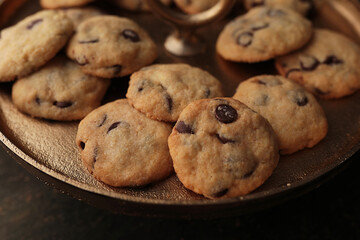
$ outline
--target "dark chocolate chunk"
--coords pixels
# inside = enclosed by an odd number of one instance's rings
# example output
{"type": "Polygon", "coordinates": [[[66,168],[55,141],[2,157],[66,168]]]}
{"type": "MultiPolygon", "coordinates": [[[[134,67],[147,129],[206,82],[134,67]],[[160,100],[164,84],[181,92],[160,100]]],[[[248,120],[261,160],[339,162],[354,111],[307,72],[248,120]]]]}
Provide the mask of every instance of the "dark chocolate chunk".
{"type": "Polygon", "coordinates": [[[176,125],[175,129],[180,133],[190,134],[194,134],[194,132],[191,126],[186,124],[184,123],[186,122],[180,121],[176,124],[176,125]]]}
{"type": "Polygon", "coordinates": [[[257,79],[252,82],[262,85],[267,85],[266,82],[262,81],[264,80],[257,79]]]}
{"type": "Polygon", "coordinates": [[[269,23],[263,23],[259,22],[261,23],[257,23],[252,26],[252,30],[255,31],[256,31],[267,28],[268,26],[269,28],[269,23]]]}
{"type": "Polygon", "coordinates": [[[82,140],[80,143],[80,147],[83,151],[85,147],[85,144],[82,140]]]}
{"type": "Polygon", "coordinates": [[[116,122],[111,125],[108,129],[107,133],[108,133],[112,130],[118,127],[118,125],[122,123],[121,121],[117,122],[116,122]]]}
{"type": "Polygon", "coordinates": [[[288,94],[289,98],[295,103],[299,106],[301,107],[307,105],[308,101],[308,99],[303,91],[289,91],[288,94]]]}
{"type": "Polygon", "coordinates": [[[236,40],[237,44],[243,46],[243,47],[247,47],[247,46],[251,45],[253,37],[253,33],[251,32],[244,32],[242,33],[238,36],[236,40]]]}
{"type": "Polygon", "coordinates": [[[104,114],[102,121],[96,126],[99,127],[103,126],[107,119],[107,114],[104,114]]]}
{"type": "Polygon", "coordinates": [[[99,42],[99,39],[94,39],[90,40],[78,41],[79,44],[90,44],[99,42]]]}
{"type": "Polygon", "coordinates": [[[307,71],[312,71],[316,69],[320,63],[315,57],[311,56],[303,56],[300,61],[300,65],[302,70],[307,71]]]}
{"type": "Polygon", "coordinates": [[[323,63],[327,65],[329,65],[342,64],[343,62],[342,60],[333,55],[329,55],[331,56],[327,56],[327,57],[324,61],[323,63]]]}
{"type": "Polygon", "coordinates": [[[290,74],[293,72],[301,72],[301,69],[291,69],[286,73],[285,77],[288,78],[289,78],[290,74]]]}
{"type": "Polygon", "coordinates": [[[234,108],[227,104],[221,104],[216,107],[215,114],[216,119],[221,122],[226,124],[231,123],[237,120],[238,116],[237,112],[234,108]]]}
{"type": "Polygon", "coordinates": [[[208,87],[205,92],[205,98],[209,98],[209,97],[211,93],[210,89],[208,87]]]}
{"type": "Polygon", "coordinates": [[[217,198],[219,198],[225,195],[226,195],[229,190],[230,189],[225,188],[227,189],[224,189],[212,195],[212,197],[217,198]]]}
{"type": "Polygon", "coordinates": [[[215,135],[219,141],[223,144],[230,143],[235,143],[235,140],[229,139],[222,136],[218,134],[215,134],[215,135]]]}
{"type": "Polygon", "coordinates": [[[135,31],[128,29],[124,29],[126,30],[123,30],[122,34],[124,37],[124,38],[129,40],[133,42],[137,42],[141,40],[140,39],[138,35],[135,31]]]}
{"type": "Polygon", "coordinates": [[[41,103],[41,101],[39,97],[37,97],[36,96],[35,101],[39,106],[41,103]]]}
{"type": "Polygon", "coordinates": [[[39,24],[44,20],[42,19],[38,19],[34,20],[27,25],[26,28],[29,30],[33,28],[34,26],[39,24]]]}
{"type": "Polygon", "coordinates": [[[169,112],[171,112],[173,107],[173,101],[169,94],[166,93],[165,95],[167,107],[169,112]]]}
{"type": "Polygon", "coordinates": [[[70,101],[55,101],[54,100],[53,105],[60,108],[66,108],[71,106],[74,104],[70,101]]]}

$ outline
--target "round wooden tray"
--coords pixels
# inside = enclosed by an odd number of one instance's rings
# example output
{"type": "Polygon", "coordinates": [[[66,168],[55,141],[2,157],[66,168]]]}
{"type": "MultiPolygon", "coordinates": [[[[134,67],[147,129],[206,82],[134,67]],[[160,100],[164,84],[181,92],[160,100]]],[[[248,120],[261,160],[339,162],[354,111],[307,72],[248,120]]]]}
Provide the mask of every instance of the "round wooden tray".
{"type": "MultiPolygon", "coordinates": [[[[19,112],[11,103],[11,91],[12,83],[0,83],[0,135],[1,155],[9,156],[48,184],[90,204],[124,214],[178,217],[213,217],[233,215],[258,210],[297,196],[315,188],[350,164],[352,159],[357,157],[360,145],[360,93],[338,100],[318,100],[325,110],[329,124],[329,132],[325,139],[312,149],[306,149],[288,156],[282,156],[278,166],[271,177],[258,189],[243,197],[228,199],[212,200],[206,199],[184,188],[175,174],[160,182],[141,188],[113,188],[95,180],[82,165],[75,143],[75,138],[78,122],[58,122],[32,118],[19,112]]],[[[250,77],[260,74],[276,74],[273,61],[254,64],[235,63],[224,61],[215,52],[214,47],[218,34],[229,20],[244,12],[240,4],[237,4],[226,18],[210,26],[206,26],[198,30],[198,34],[207,42],[206,51],[193,57],[177,57],[166,52],[163,47],[163,42],[172,29],[160,19],[149,13],[131,13],[115,9],[99,1],[100,6],[111,13],[131,18],[144,27],[158,44],[159,57],[156,62],[161,63],[183,62],[203,68],[221,80],[226,96],[231,96],[240,82],[250,77]]],[[[314,12],[310,17],[316,27],[329,28],[343,33],[360,43],[360,6],[357,1],[345,0],[317,0],[314,12]]],[[[0,23],[3,27],[12,24],[26,16],[39,10],[38,1],[10,0],[0,3],[0,23]]],[[[110,89],[105,98],[104,103],[120,98],[124,98],[128,84],[128,77],[113,79],[110,89]]]]}

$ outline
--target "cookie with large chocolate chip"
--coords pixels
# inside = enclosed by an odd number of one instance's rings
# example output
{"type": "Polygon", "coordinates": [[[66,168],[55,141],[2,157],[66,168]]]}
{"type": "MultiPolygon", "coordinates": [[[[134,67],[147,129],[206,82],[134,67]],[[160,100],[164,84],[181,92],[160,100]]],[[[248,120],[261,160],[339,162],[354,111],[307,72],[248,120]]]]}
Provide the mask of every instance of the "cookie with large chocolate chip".
{"type": "Polygon", "coordinates": [[[280,151],[281,154],[290,154],[307,147],[311,148],[324,138],[327,133],[327,120],[323,110],[312,94],[308,92],[301,86],[281,76],[276,76],[264,75],[251,78],[245,81],[240,83],[234,96],[233,97],[239,100],[264,117],[270,122],[278,138],[280,151]]]}
{"type": "Polygon", "coordinates": [[[78,63],[85,73],[105,78],[113,78],[128,75],[153,62],[157,56],[157,49],[155,44],[148,34],[137,24],[133,21],[129,19],[115,16],[104,15],[87,19],[78,26],[76,34],[72,37],[67,48],[67,55],[78,63]]]}
{"type": "Polygon", "coordinates": [[[83,6],[89,3],[95,1],[93,0],[40,0],[40,3],[41,7],[48,9],[69,8],[72,7],[78,7],[83,6]]]}
{"type": "Polygon", "coordinates": [[[312,0],[244,0],[244,4],[246,9],[249,10],[254,7],[263,6],[273,7],[280,6],[286,7],[291,9],[303,15],[306,15],[313,5],[312,0]]]}
{"type": "Polygon", "coordinates": [[[281,7],[264,7],[252,8],[248,13],[236,18],[227,24],[219,36],[216,45],[216,49],[219,55],[228,60],[239,62],[258,62],[268,60],[280,55],[283,55],[300,48],[310,40],[312,33],[312,26],[311,22],[303,17],[299,14],[287,8],[281,7]]]}
{"type": "Polygon", "coordinates": [[[60,54],[38,71],[24,78],[19,79],[13,86],[12,93],[13,102],[18,109],[32,116],[42,118],[56,120],[77,120],[81,119],[94,109],[99,106],[104,95],[110,83],[110,80],[96,77],[84,74],[78,65],[60,54]]]}
{"type": "Polygon", "coordinates": [[[360,58],[360,47],[353,41],[347,37],[339,33],[330,30],[322,29],[315,29],[312,40],[305,47],[295,52],[285,56],[278,57],[276,60],[276,67],[281,75],[296,81],[301,84],[309,91],[321,98],[329,99],[340,98],[351,94],[360,89],[360,70],[359,66],[360,58]]]}
{"type": "Polygon", "coordinates": [[[0,32],[0,82],[12,81],[27,75],[33,72],[53,58],[56,54],[66,43],[73,31],[73,25],[64,13],[52,10],[43,10],[25,18],[15,25],[5,29],[0,32]]]}
{"type": "Polygon", "coordinates": [[[193,67],[186,64],[157,64],[142,69],[131,75],[128,91],[126,95],[132,105],[138,110],[142,112],[152,119],[173,122],[177,120],[182,110],[192,101],[204,98],[210,98],[222,96],[221,84],[217,79],[207,72],[199,68],[193,67]]]}
{"type": "Polygon", "coordinates": [[[200,99],[191,103],[183,110],[168,140],[171,156],[173,160],[175,172],[186,188],[210,198],[226,198],[244,195],[254,190],[266,181],[277,165],[279,159],[277,139],[270,125],[262,116],[235,99],[229,98],[200,99]]]}
{"type": "Polygon", "coordinates": [[[97,179],[109,185],[118,187],[129,186],[142,186],[163,179],[173,172],[172,162],[167,143],[167,139],[171,131],[171,125],[150,119],[133,108],[130,105],[126,99],[121,99],[102,106],[96,109],[88,115],[80,122],[76,138],[76,142],[80,152],[82,161],[90,173],[97,179]]]}
{"type": "Polygon", "coordinates": [[[178,8],[179,8],[186,13],[190,14],[194,14],[202,12],[210,8],[215,5],[218,1],[219,0],[174,0],[174,1],[178,8]]]}
{"type": "MultiPolygon", "coordinates": [[[[150,11],[150,9],[146,1],[147,0],[111,0],[111,2],[112,2],[120,8],[131,11],[150,11]]],[[[173,1],[171,0],[161,0],[162,3],[166,5],[171,5],[169,4],[173,1]]]]}

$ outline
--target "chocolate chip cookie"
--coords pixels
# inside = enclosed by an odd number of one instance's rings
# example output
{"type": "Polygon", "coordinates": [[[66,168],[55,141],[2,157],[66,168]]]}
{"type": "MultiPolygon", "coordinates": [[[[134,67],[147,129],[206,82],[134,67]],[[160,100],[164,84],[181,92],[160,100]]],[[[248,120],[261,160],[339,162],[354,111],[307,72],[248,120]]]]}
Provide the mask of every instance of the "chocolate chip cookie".
{"type": "Polygon", "coordinates": [[[163,179],[173,172],[172,162],[167,143],[167,139],[171,131],[171,126],[165,123],[149,119],[129,105],[127,99],[121,99],[102,106],[93,111],[80,122],[76,138],[76,142],[81,154],[81,158],[83,163],[91,174],[97,179],[109,185],[118,187],[129,186],[141,186],[163,179]]]}
{"type": "Polygon", "coordinates": [[[281,6],[289,8],[303,15],[306,15],[313,5],[312,0],[244,0],[244,4],[246,9],[248,10],[254,7],[263,6],[267,6],[272,7],[281,6]]]}
{"type": "Polygon", "coordinates": [[[104,15],[87,19],[78,26],[76,34],[72,37],[67,48],[67,55],[78,63],[85,73],[105,78],[113,78],[128,75],[153,62],[157,57],[157,49],[155,44],[148,34],[137,24],[133,21],[129,19],[116,16],[104,15]]]}
{"type": "Polygon", "coordinates": [[[65,56],[59,55],[52,60],[37,72],[24,78],[20,79],[13,84],[12,95],[13,102],[18,109],[32,116],[42,118],[56,120],[78,120],[83,118],[91,111],[100,105],[102,99],[110,83],[109,79],[102,79],[92,76],[84,74],[76,63],[65,58],[65,56]]]}
{"type": "Polygon", "coordinates": [[[252,8],[249,12],[242,16],[236,18],[226,25],[224,29],[219,36],[216,45],[216,49],[219,55],[228,60],[239,62],[258,62],[268,60],[280,55],[283,55],[300,48],[310,40],[312,33],[312,26],[311,22],[292,10],[282,7],[264,7],[252,8]]]}
{"type": "Polygon", "coordinates": [[[73,31],[73,25],[63,12],[53,11],[55,10],[43,10],[25,18],[15,25],[5,29],[0,32],[0,82],[12,81],[27,75],[33,72],[53,58],[56,54],[66,43],[73,31]]]}
{"type": "Polygon", "coordinates": [[[276,58],[276,67],[281,75],[296,81],[301,84],[309,91],[321,98],[329,99],[340,98],[351,94],[360,89],[360,70],[359,66],[360,58],[360,48],[356,43],[345,36],[332,30],[320,29],[315,29],[313,37],[309,44],[300,50],[285,56],[276,58]]]}
{"type": "Polygon", "coordinates": [[[256,113],[240,102],[231,98],[200,99],[191,103],[183,110],[168,140],[171,156],[173,160],[175,172],[186,188],[210,198],[226,198],[244,195],[259,187],[270,176],[277,165],[279,159],[278,148],[276,137],[270,125],[261,115],[256,113]]]}
{"type": "Polygon", "coordinates": [[[186,64],[157,64],[142,69],[131,75],[128,91],[126,96],[134,107],[148,116],[153,119],[164,121],[175,122],[178,118],[182,110],[191,102],[198,99],[222,96],[221,84],[217,79],[207,72],[199,68],[193,67],[186,64]]]}
{"type": "Polygon", "coordinates": [[[312,94],[308,92],[301,86],[283,77],[278,76],[263,75],[251,78],[240,83],[234,96],[233,97],[239,100],[264,117],[270,122],[278,138],[280,151],[281,154],[290,154],[307,147],[310,148],[314,146],[326,136],[328,127],[326,117],[321,107],[312,94]]]}

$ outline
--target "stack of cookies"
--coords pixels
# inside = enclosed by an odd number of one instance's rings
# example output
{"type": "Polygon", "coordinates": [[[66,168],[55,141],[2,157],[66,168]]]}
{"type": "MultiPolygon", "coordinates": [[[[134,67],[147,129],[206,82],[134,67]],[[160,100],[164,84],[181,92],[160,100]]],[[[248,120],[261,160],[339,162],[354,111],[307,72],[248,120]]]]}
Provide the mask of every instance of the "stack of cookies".
{"type": "MultiPolygon", "coordinates": [[[[92,1],[62,1],[40,0],[41,5],[46,9],[26,18],[17,24],[0,32],[0,82],[14,81],[12,92],[13,103],[21,111],[34,117],[61,121],[80,120],[76,140],[82,162],[89,172],[98,180],[115,187],[142,186],[165,179],[174,171],[185,187],[208,198],[227,198],[245,195],[259,187],[270,177],[277,165],[281,154],[291,154],[302,149],[313,147],[325,137],[328,129],[327,120],[324,112],[314,96],[329,99],[344,97],[360,89],[360,71],[356,66],[360,57],[360,48],[345,36],[326,29],[313,29],[311,22],[304,17],[311,5],[308,1],[256,0],[243,1],[248,13],[231,20],[219,35],[216,45],[216,52],[227,61],[254,63],[274,59],[280,75],[267,75],[255,76],[240,83],[233,97],[224,97],[221,82],[208,72],[186,64],[152,64],[158,56],[156,45],[147,32],[135,22],[126,18],[108,15],[92,7],[81,7],[92,1]],[[130,75],[126,99],[119,99],[101,106],[102,100],[110,85],[111,79],[130,75]],[[55,10],[64,7],[77,7],[64,10],[55,10]]],[[[218,1],[198,1],[192,6],[181,1],[174,2],[187,13],[196,13],[195,6],[207,9],[218,1]]],[[[113,1],[120,6],[132,10],[147,10],[147,6],[140,1],[113,1]]]]}

